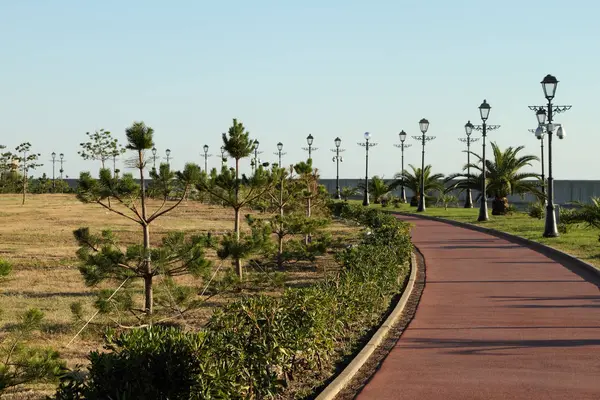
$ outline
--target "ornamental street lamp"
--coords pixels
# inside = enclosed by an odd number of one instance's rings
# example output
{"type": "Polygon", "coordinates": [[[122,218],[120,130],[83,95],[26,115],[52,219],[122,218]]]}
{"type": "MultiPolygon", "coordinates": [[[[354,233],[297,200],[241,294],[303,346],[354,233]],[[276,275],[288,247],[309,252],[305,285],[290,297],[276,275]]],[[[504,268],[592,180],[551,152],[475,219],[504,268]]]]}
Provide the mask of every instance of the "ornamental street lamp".
{"type": "Polygon", "coordinates": [[[482,125],[475,125],[473,128],[478,131],[482,131],[482,184],[480,197],[480,207],[478,221],[487,221],[489,220],[487,204],[486,177],[486,172],[487,168],[486,163],[486,152],[485,154],[487,132],[494,130],[499,129],[501,125],[488,125],[487,122],[491,108],[491,107],[484,98],[483,103],[479,106],[480,116],[482,120],[482,125]]]}
{"type": "Polygon", "coordinates": [[[342,152],[346,150],[340,148],[341,142],[341,140],[338,136],[334,141],[336,149],[331,149],[331,151],[336,153],[336,154],[332,159],[333,162],[336,162],[336,192],[334,196],[335,199],[341,199],[341,194],[339,182],[339,163],[344,161],[340,154],[342,152]]]}
{"type": "Polygon", "coordinates": [[[569,105],[553,105],[551,100],[555,97],[558,81],[553,75],[547,75],[541,82],[544,93],[547,102],[547,106],[529,106],[529,109],[535,111],[539,126],[538,128],[540,136],[545,129],[548,139],[548,168],[547,197],[544,237],[558,237],[559,235],[557,228],[556,221],[554,201],[554,190],[552,170],[552,136],[554,128],[558,126],[557,135],[562,140],[565,136],[565,131],[561,124],[553,123],[553,114],[557,114],[568,110],[573,106],[569,105]]]}
{"type": "Polygon", "coordinates": [[[56,153],[54,152],[51,153],[52,161],[52,172],[53,170],[52,177],[52,183],[53,193],[55,190],[55,171],[56,153]]]}
{"type": "Polygon", "coordinates": [[[166,160],[169,167],[170,167],[170,162],[171,156],[170,158],[171,152],[171,150],[170,149],[166,149],[165,154],[166,152],[166,160]]]}
{"type": "Polygon", "coordinates": [[[364,133],[365,142],[357,144],[366,148],[366,157],[365,159],[366,163],[365,176],[364,195],[363,202],[363,206],[369,206],[368,179],[368,156],[369,148],[377,145],[377,143],[370,143],[371,135],[368,131],[364,133]]]}
{"type": "Polygon", "coordinates": [[[203,147],[204,154],[202,156],[204,157],[205,161],[205,173],[208,174],[207,165],[207,158],[213,155],[208,154],[209,146],[205,144],[203,147]]]}
{"type": "Polygon", "coordinates": [[[541,178],[542,180],[541,191],[545,199],[546,195],[545,167],[544,156],[544,144],[545,130],[546,129],[539,125],[537,129],[529,129],[529,132],[534,133],[536,138],[540,141],[541,153],[541,178]]]}
{"type": "Polygon", "coordinates": [[[64,154],[62,153],[59,154],[60,162],[60,168],[59,172],[60,174],[60,179],[63,180],[63,174],[64,170],[63,168],[64,158],[64,154]]]}
{"type": "Polygon", "coordinates": [[[253,143],[254,157],[251,161],[251,166],[253,171],[258,168],[260,161],[259,159],[258,161],[258,154],[261,154],[262,152],[261,150],[259,153],[258,149],[259,145],[259,141],[255,139],[253,143]]]}
{"type": "Polygon", "coordinates": [[[117,156],[121,154],[119,150],[115,148],[112,152],[111,154],[113,163],[113,176],[117,179],[118,171],[116,168],[116,166],[117,156]]]}
{"type": "Polygon", "coordinates": [[[303,147],[302,149],[309,152],[308,153],[309,157],[307,158],[311,159],[312,158],[311,155],[312,151],[314,151],[318,150],[318,148],[312,146],[314,138],[313,138],[312,134],[309,134],[306,139],[307,141],[308,147],[303,147]]]}
{"type": "Polygon", "coordinates": [[[152,154],[153,164],[153,170],[156,170],[156,158],[157,150],[154,146],[151,150],[152,154]]]}
{"type": "Polygon", "coordinates": [[[426,133],[428,129],[429,125],[429,121],[424,118],[419,121],[419,127],[422,134],[421,136],[413,136],[413,139],[422,141],[422,157],[421,180],[419,202],[417,212],[423,212],[426,210],[425,179],[425,165],[424,161],[425,155],[425,145],[427,141],[434,140],[436,136],[427,136],[426,133]]]}
{"type": "Polygon", "coordinates": [[[401,201],[405,204],[407,200],[406,197],[404,179],[404,149],[413,146],[410,144],[405,144],[405,139],[406,141],[407,134],[402,130],[399,134],[400,141],[401,143],[400,145],[396,144],[393,145],[396,147],[401,148],[401,169],[402,167],[401,174],[401,201]]]}
{"type": "Polygon", "coordinates": [[[221,146],[220,148],[221,154],[221,160],[222,166],[225,166],[227,161],[226,155],[225,157],[226,151],[225,146],[221,146]]]}
{"type": "Polygon", "coordinates": [[[466,138],[459,138],[459,142],[460,141],[467,144],[467,182],[468,184],[466,192],[466,196],[464,208],[473,208],[472,197],[472,193],[470,185],[468,181],[471,177],[470,172],[470,144],[475,142],[479,140],[479,138],[472,138],[471,136],[474,126],[468,121],[465,127],[466,138]]]}
{"type": "Polygon", "coordinates": [[[283,147],[283,143],[279,142],[277,144],[277,149],[278,151],[273,154],[278,155],[279,164],[279,168],[282,168],[282,155],[284,155],[287,153],[283,152],[282,151],[283,147]]]}

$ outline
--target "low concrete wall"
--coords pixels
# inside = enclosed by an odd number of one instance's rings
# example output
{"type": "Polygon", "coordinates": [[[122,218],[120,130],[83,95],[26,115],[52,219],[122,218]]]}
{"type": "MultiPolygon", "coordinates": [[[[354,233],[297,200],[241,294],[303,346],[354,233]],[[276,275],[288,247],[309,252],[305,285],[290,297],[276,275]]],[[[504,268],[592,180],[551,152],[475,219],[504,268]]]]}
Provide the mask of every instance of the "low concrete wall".
{"type": "MultiPolygon", "coordinates": [[[[596,181],[588,180],[555,180],[555,203],[562,205],[575,201],[589,202],[591,197],[600,197],[600,180],[596,181]]],[[[521,204],[525,205],[535,201],[534,196],[527,195],[522,198],[519,196],[509,196],[508,198],[511,203],[517,205],[521,204]]],[[[350,178],[340,179],[340,187],[356,187],[359,183],[364,181],[364,178],[350,178]]],[[[336,179],[320,179],[320,183],[326,187],[329,193],[334,194],[336,187],[336,179]]],[[[71,188],[77,187],[77,179],[64,179],[71,188]]],[[[464,193],[459,194],[455,193],[461,202],[464,200],[464,193]]],[[[406,193],[408,198],[413,196],[412,190],[406,189],[406,193]]],[[[475,200],[480,193],[477,191],[473,191],[473,199],[475,200]]],[[[394,194],[399,195],[399,188],[394,194]]],[[[360,194],[356,199],[363,198],[360,194]]]]}
{"type": "MultiPolygon", "coordinates": [[[[591,197],[600,197],[600,181],[584,180],[554,180],[555,194],[555,203],[562,205],[575,201],[579,201],[589,203],[591,197]]],[[[513,204],[528,204],[535,201],[534,195],[527,195],[522,198],[518,196],[508,196],[509,201],[513,204]]],[[[340,179],[340,187],[356,187],[360,182],[364,182],[364,178],[358,178],[356,179],[340,179]]],[[[326,187],[329,193],[335,193],[336,183],[336,179],[320,179],[320,183],[326,187]]],[[[406,194],[409,199],[413,194],[411,190],[406,189],[406,194]]],[[[472,194],[474,201],[480,193],[474,190],[472,194]]],[[[464,200],[465,193],[462,193],[457,196],[461,202],[464,200]]],[[[400,195],[399,189],[393,194],[400,195]]],[[[362,195],[355,198],[362,198],[362,195]]]]}

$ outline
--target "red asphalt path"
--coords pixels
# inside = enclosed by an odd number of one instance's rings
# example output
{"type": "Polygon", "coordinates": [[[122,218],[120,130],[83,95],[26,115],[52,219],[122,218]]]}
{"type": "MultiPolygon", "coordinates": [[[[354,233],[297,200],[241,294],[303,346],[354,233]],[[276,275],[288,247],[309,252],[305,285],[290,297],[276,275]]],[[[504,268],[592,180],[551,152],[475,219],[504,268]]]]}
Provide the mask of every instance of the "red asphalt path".
{"type": "Polygon", "coordinates": [[[600,400],[600,280],[589,272],[558,263],[536,251],[490,235],[439,222],[410,217],[400,217],[414,225],[412,232],[413,241],[426,258],[426,284],[414,318],[380,368],[358,396],[359,400],[409,399],[413,400],[521,399],[600,400]]]}

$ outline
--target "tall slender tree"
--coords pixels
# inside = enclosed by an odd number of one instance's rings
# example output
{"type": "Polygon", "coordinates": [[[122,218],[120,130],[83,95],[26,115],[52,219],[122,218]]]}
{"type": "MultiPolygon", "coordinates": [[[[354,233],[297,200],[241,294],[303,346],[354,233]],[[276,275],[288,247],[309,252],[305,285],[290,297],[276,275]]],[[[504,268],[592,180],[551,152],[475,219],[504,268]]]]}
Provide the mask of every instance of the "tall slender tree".
{"type": "Polygon", "coordinates": [[[29,170],[39,167],[44,165],[37,162],[41,154],[31,152],[31,144],[28,142],[24,142],[15,148],[16,154],[11,155],[11,159],[19,165],[19,168],[22,172],[22,188],[21,186],[22,194],[22,205],[25,204],[28,180],[28,176],[29,170]]]}
{"type": "MultiPolygon", "coordinates": [[[[229,169],[223,165],[220,175],[215,172],[210,174],[203,173],[202,178],[196,188],[202,192],[206,192],[234,210],[234,225],[233,238],[228,239],[227,248],[232,249],[236,248],[240,249],[245,248],[240,241],[240,215],[242,208],[246,206],[265,194],[277,181],[273,179],[273,174],[259,166],[251,177],[240,176],[239,168],[241,159],[247,157],[253,152],[254,144],[242,123],[233,118],[233,124],[222,137],[224,150],[235,160],[235,169],[229,169]]],[[[233,257],[238,277],[243,280],[242,254],[246,251],[223,251],[222,255],[236,253],[233,257]]]]}
{"type": "Polygon", "coordinates": [[[98,130],[93,133],[87,132],[86,131],[89,141],[80,143],[81,150],[77,153],[85,160],[93,160],[101,162],[101,168],[104,170],[106,161],[112,158],[115,153],[122,154],[124,149],[118,145],[118,139],[112,137],[111,132],[103,129],[98,130]]]}
{"type": "Polygon", "coordinates": [[[153,277],[160,273],[170,276],[196,270],[205,264],[201,253],[193,250],[203,242],[202,238],[192,238],[192,242],[186,243],[183,237],[176,235],[164,242],[160,249],[153,251],[150,244],[150,226],[153,221],[179,206],[188,192],[199,179],[201,170],[197,164],[187,164],[182,172],[173,173],[168,164],[161,164],[158,172],[152,171],[156,189],[162,196],[162,204],[151,213],[148,208],[146,192],[146,178],[144,172],[146,165],[146,151],[152,148],[154,131],[142,122],[134,122],[132,126],[126,129],[127,149],[135,153],[133,164],[139,172],[140,185],[135,183],[131,174],[125,174],[120,178],[113,177],[111,171],[105,168],[100,170],[100,180],[94,180],[89,173],[81,173],[78,197],[82,202],[93,202],[111,211],[140,225],[142,233],[142,246],[123,252],[116,247],[112,235],[93,236],[86,227],[73,232],[81,247],[79,254],[83,264],[80,269],[88,284],[93,285],[105,279],[120,279],[124,277],[135,277],[142,278],[144,282],[144,312],[149,315],[153,313],[153,277]],[[184,189],[177,191],[178,198],[167,207],[167,202],[174,192],[176,187],[184,189]],[[170,252],[176,254],[170,260],[163,254],[170,252]],[[153,256],[158,259],[157,265],[153,267],[153,256]],[[110,197],[116,200],[112,206],[108,201],[110,197]]]}
{"type": "MultiPolygon", "coordinates": [[[[311,219],[313,207],[317,201],[318,202],[323,203],[327,198],[326,190],[324,186],[319,184],[319,174],[317,169],[312,167],[312,160],[310,157],[306,162],[302,161],[294,166],[294,170],[298,175],[298,179],[304,187],[302,195],[306,204],[306,217],[311,219]]],[[[305,236],[305,244],[308,245],[311,240],[311,234],[307,233],[305,236]]]]}

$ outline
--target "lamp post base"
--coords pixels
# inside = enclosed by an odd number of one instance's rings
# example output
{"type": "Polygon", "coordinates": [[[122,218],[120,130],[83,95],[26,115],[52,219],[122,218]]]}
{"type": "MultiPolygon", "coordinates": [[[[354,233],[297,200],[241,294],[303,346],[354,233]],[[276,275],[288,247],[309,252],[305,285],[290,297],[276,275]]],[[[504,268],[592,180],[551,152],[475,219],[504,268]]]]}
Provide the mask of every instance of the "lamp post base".
{"type": "Polygon", "coordinates": [[[407,202],[405,188],[403,185],[401,188],[401,197],[400,195],[401,201],[402,203],[406,203],[407,202]]]}
{"type": "Polygon", "coordinates": [[[543,232],[543,237],[558,237],[560,236],[557,229],[556,218],[555,213],[555,209],[554,205],[549,201],[546,208],[545,227],[544,234],[543,232]]]}
{"type": "Polygon", "coordinates": [[[472,190],[468,189],[466,195],[465,203],[464,208],[473,208],[472,195],[471,191],[472,190]]]}
{"type": "Polygon", "coordinates": [[[417,212],[422,212],[426,211],[426,207],[425,202],[423,198],[424,197],[420,197],[419,202],[418,209],[417,207],[417,212]]]}
{"type": "Polygon", "coordinates": [[[369,204],[369,197],[368,192],[365,192],[364,195],[363,201],[362,205],[365,206],[369,206],[370,202],[369,204]]]}
{"type": "Polygon", "coordinates": [[[482,222],[487,221],[489,220],[487,202],[487,200],[482,199],[479,211],[478,222],[482,222]]]}

